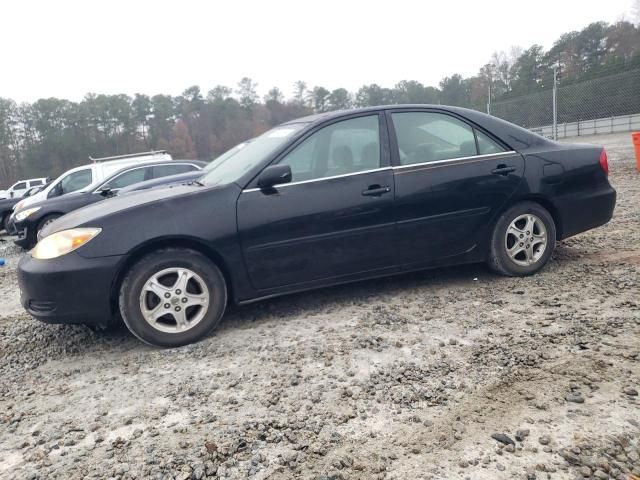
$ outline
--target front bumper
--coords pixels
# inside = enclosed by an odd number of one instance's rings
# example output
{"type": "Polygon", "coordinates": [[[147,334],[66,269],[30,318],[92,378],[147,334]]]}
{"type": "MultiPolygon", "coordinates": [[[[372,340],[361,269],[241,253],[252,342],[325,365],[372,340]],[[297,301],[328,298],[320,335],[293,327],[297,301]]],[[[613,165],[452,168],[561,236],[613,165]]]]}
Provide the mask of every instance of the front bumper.
{"type": "Polygon", "coordinates": [[[15,244],[25,249],[30,249],[38,243],[37,232],[37,222],[33,222],[31,218],[27,218],[22,221],[14,221],[15,234],[18,238],[14,240],[15,244]]]}
{"type": "Polygon", "coordinates": [[[101,326],[107,326],[114,315],[111,302],[111,293],[121,256],[115,256],[95,258],[85,258],[73,252],[56,259],[46,260],[37,260],[26,254],[20,261],[18,267],[18,281],[21,292],[21,301],[24,308],[36,319],[48,323],[87,324],[101,326]]]}
{"type": "Polygon", "coordinates": [[[17,231],[15,225],[15,216],[13,213],[9,218],[7,222],[6,228],[9,235],[13,235],[17,234],[17,231]]]}
{"type": "Polygon", "coordinates": [[[11,215],[7,221],[7,226],[6,224],[7,229],[7,233],[10,235],[14,235],[19,232],[16,229],[15,218],[14,220],[13,215],[11,215]]]}

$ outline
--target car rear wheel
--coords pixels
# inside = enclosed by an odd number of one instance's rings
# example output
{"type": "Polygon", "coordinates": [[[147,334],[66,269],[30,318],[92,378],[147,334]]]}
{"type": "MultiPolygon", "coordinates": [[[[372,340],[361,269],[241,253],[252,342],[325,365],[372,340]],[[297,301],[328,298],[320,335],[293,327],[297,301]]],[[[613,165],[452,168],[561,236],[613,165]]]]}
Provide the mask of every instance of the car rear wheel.
{"type": "Polygon", "coordinates": [[[551,256],[555,247],[556,231],[553,219],[549,212],[540,205],[533,202],[523,202],[515,205],[502,214],[496,223],[491,240],[491,248],[488,262],[491,268],[504,275],[511,276],[523,276],[530,275],[540,270],[547,262],[551,256]]]}
{"type": "Polygon", "coordinates": [[[126,325],[133,334],[141,340],[151,345],[165,347],[177,347],[198,341],[204,337],[218,325],[226,309],[227,291],[225,279],[218,267],[202,254],[188,249],[176,248],[167,248],[151,253],[136,263],[126,275],[121,285],[119,301],[121,315],[126,325]]]}
{"type": "Polygon", "coordinates": [[[0,231],[4,230],[7,234],[9,233],[8,228],[8,224],[7,226],[10,217],[10,213],[5,213],[7,214],[3,214],[0,218],[0,231]]]}

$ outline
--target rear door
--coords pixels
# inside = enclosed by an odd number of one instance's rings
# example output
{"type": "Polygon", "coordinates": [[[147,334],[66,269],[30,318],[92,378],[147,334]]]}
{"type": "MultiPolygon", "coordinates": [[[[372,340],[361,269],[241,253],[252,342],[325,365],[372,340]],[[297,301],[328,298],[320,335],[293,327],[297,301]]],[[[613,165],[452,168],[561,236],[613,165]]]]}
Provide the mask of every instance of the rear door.
{"type": "Polygon", "coordinates": [[[457,116],[437,110],[405,111],[388,111],[396,187],[395,218],[397,222],[399,261],[404,264],[420,263],[457,255],[473,250],[481,239],[489,230],[491,220],[516,189],[525,171],[523,158],[486,132],[457,116]]]}
{"type": "Polygon", "coordinates": [[[343,277],[390,266],[394,261],[392,246],[394,235],[393,209],[394,199],[393,173],[389,165],[388,138],[383,114],[368,113],[320,127],[294,146],[275,163],[289,164],[293,174],[292,183],[280,185],[268,192],[255,188],[246,189],[239,197],[237,210],[239,231],[248,272],[255,288],[261,290],[343,277]]]}

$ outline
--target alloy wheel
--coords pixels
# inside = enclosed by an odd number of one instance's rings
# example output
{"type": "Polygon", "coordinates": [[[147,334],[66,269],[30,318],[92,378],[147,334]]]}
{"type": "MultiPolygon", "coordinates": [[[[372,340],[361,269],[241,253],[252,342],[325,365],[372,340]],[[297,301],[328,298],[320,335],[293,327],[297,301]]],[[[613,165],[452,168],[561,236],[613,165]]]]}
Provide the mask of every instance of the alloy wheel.
{"type": "Polygon", "coordinates": [[[199,323],[205,317],[210,305],[210,295],[206,283],[198,274],[189,269],[175,267],[165,269],[153,275],[145,282],[140,295],[140,307],[143,317],[153,328],[166,333],[180,333],[189,330],[199,323]]]}
{"type": "Polygon", "coordinates": [[[547,246],[547,232],[543,221],[535,215],[528,213],[519,216],[514,219],[506,230],[505,241],[505,246],[507,254],[511,261],[520,266],[529,266],[536,263],[543,255],[547,246]]]}

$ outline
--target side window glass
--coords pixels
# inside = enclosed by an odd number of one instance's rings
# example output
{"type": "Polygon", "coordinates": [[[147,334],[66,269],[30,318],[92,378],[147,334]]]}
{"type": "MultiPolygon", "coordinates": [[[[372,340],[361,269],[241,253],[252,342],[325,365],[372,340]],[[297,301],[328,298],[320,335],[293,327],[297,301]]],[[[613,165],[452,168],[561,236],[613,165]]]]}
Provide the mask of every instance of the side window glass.
{"type": "Polygon", "coordinates": [[[427,112],[404,112],[391,114],[397,138],[401,165],[408,165],[477,155],[477,151],[473,129],[461,120],[446,114],[427,112]]]}
{"type": "Polygon", "coordinates": [[[161,165],[153,167],[153,178],[159,178],[171,175],[179,174],[188,172],[196,169],[193,165],[185,164],[179,164],[177,165],[161,165]]]}
{"type": "Polygon", "coordinates": [[[146,168],[137,168],[132,170],[125,172],[119,175],[115,178],[108,182],[108,187],[114,190],[122,188],[145,180],[145,176],[146,168]]]}
{"type": "Polygon", "coordinates": [[[506,151],[504,148],[489,137],[480,131],[476,130],[476,136],[478,144],[479,154],[483,155],[488,154],[498,153],[506,151]]]}
{"type": "Polygon", "coordinates": [[[300,181],[353,173],[378,168],[380,164],[380,143],[378,114],[343,121],[327,126],[316,132],[306,139],[285,157],[280,163],[290,165],[292,172],[292,181],[300,181]]]}
{"type": "Polygon", "coordinates": [[[79,190],[86,187],[91,184],[92,180],[92,172],[89,168],[85,170],[81,170],[70,174],[63,178],[60,183],[61,186],[60,190],[60,194],[65,194],[79,190]]]}
{"type": "Polygon", "coordinates": [[[22,182],[15,184],[12,188],[12,190],[23,190],[27,188],[27,186],[26,182],[22,182]]]}

